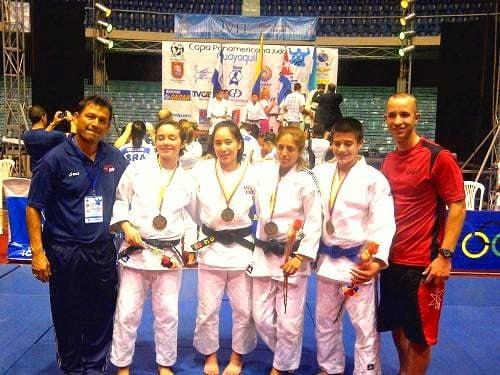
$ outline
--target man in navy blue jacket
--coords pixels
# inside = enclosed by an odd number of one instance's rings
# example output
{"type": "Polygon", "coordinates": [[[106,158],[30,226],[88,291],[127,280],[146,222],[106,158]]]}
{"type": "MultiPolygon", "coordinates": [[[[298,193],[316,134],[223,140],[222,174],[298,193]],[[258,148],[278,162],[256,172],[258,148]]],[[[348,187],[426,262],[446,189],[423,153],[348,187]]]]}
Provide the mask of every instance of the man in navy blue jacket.
{"type": "Polygon", "coordinates": [[[65,374],[99,374],[103,372],[112,335],[113,314],[115,309],[117,276],[116,265],[116,253],[109,227],[117,184],[128,163],[118,150],[102,141],[110,127],[112,107],[108,100],[99,96],[86,97],[79,103],[76,118],[76,134],[54,148],[40,161],[33,177],[28,198],[27,221],[32,257],[33,276],[42,282],[49,282],[51,307],[57,343],[58,365],[65,374]],[[45,216],[42,233],[41,211],[45,216]]]}

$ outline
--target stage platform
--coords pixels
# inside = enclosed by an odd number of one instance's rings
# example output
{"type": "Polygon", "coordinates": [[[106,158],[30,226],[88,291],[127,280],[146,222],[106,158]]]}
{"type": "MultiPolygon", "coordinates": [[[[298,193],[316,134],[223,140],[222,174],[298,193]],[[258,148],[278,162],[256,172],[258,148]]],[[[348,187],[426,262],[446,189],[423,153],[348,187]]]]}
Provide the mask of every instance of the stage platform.
{"type": "MultiPolygon", "coordinates": [[[[428,374],[444,374],[464,375],[495,374],[500,366],[500,299],[498,291],[499,278],[454,277],[449,281],[441,324],[440,342],[433,352],[433,359],[428,374]]],[[[51,375],[60,373],[56,367],[54,336],[49,304],[48,286],[40,283],[32,277],[30,265],[0,265],[0,374],[26,375],[39,374],[51,375]]],[[[196,270],[189,269],[184,271],[179,310],[179,319],[178,361],[174,367],[175,374],[202,374],[203,357],[194,350],[192,343],[196,312],[196,270]]],[[[150,297],[146,304],[138,337],[132,371],[133,375],[155,374],[155,364],[150,297]]],[[[309,286],[301,367],[295,374],[312,375],[318,372],[315,356],[314,315],[315,278],[311,277],[309,286]]],[[[243,374],[248,375],[263,375],[269,373],[272,361],[272,354],[260,340],[258,348],[247,356],[243,374]]],[[[229,302],[224,298],[221,314],[220,344],[221,348],[219,356],[222,369],[229,357],[231,338],[231,318],[229,302]]],[[[381,353],[383,374],[398,374],[398,364],[396,352],[389,333],[382,335],[381,353]]],[[[346,319],[344,331],[347,360],[346,374],[352,373],[354,337],[353,329],[346,319]]],[[[113,374],[115,369],[110,368],[107,373],[113,374]]]]}

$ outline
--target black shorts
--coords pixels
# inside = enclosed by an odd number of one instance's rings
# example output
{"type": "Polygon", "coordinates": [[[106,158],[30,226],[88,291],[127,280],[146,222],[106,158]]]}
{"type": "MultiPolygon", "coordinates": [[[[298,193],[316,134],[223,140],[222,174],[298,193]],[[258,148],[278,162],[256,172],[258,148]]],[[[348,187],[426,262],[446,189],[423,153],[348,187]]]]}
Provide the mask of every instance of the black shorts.
{"type": "Polygon", "coordinates": [[[436,287],[424,284],[422,273],[426,267],[391,264],[388,268],[381,272],[380,286],[381,298],[378,309],[378,322],[377,327],[379,332],[387,331],[402,328],[407,338],[412,342],[422,345],[433,345],[437,343],[438,326],[442,305],[444,290],[444,285],[436,287]]]}

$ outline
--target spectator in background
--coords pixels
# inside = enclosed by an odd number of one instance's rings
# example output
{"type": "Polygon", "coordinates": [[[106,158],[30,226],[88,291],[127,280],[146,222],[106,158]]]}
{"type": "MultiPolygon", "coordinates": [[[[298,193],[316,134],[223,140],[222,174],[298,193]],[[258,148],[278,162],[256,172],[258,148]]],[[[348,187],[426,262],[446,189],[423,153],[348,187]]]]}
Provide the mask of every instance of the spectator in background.
{"type": "Polygon", "coordinates": [[[42,157],[55,146],[63,142],[66,138],[65,133],[53,129],[61,122],[66,119],[71,119],[71,114],[68,112],[57,111],[52,122],[48,125],[48,118],[45,109],[38,105],[35,105],[29,108],[28,115],[32,125],[32,129],[27,131],[21,136],[25,144],[27,152],[31,158],[30,169],[34,171],[42,157]]]}
{"type": "Polygon", "coordinates": [[[319,90],[313,95],[312,101],[318,104],[315,117],[315,122],[321,123],[324,127],[325,131],[330,132],[333,125],[338,119],[342,118],[342,114],[339,106],[343,101],[343,96],[336,93],[336,86],[333,82],[327,85],[327,91],[326,93],[319,90]]]}
{"type": "Polygon", "coordinates": [[[183,169],[191,169],[197,161],[201,159],[203,151],[202,146],[195,136],[195,133],[197,129],[197,124],[183,119],[179,121],[179,125],[181,129],[186,135],[186,141],[182,155],[180,157],[180,164],[183,169]]]}
{"type": "MultiPolygon", "coordinates": [[[[270,97],[270,93],[269,88],[265,87],[261,91],[261,103],[267,118],[268,122],[268,129],[272,131],[277,134],[280,126],[280,124],[277,118],[279,112],[279,108],[276,103],[276,99],[270,97]]],[[[265,124],[263,129],[261,122],[261,130],[264,134],[265,124]]]]}
{"type": "Polygon", "coordinates": [[[264,159],[273,160],[277,159],[276,158],[276,135],[274,132],[270,131],[261,136],[260,138],[259,136],[259,142],[261,149],[261,154],[264,159]]]}
{"type": "Polygon", "coordinates": [[[223,90],[219,90],[214,97],[209,100],[207,111],[207,117],[210,122],[209,134],[211,135],[213,131],[214,126],[220,122],[231,119],[231,112],[228,100],[224,99],[223,90]]]}
{"type": "Polygon", "coordinates": [[[140,121],[135,121],[132,123],[127,124],[125,132],[129,133],[130,140],[131,141],[118,148],[129,162],[133,162],[156,156],[155,150],[153,145],[148,143],[145,141],[146,131],[146,126],[144,122],[140,121]]]}
{"type": "Polygon", "coordinates": [[[244,142],[243,147],[243,151],[242,162],[254,163],[262,159],[260,146],[257,140],[259,136],[258,133],[258,128],[256,124],[246,123],[242,123],[240,127],[240,131],[244,142]]]}
{"type": "Polygon", "coordinates": [[[316,93],[316,92],[320,92],[323,93],[325,89],[325,84],[317,84],[317,88],[311,91],[307,94],[306,100],[305,109],[308,113],[308,114],[305,118],[306,131],[310,128],[312,128],[314,124],[315,121],[314,121],[317,108],[318,104],[317,103],[312,101],[312,99],[316,93]]]}
{"type": "Polygon", "coordinates": [[[246,121],[244,122],[256,124],[259,129],[259,134],[261,134],[262,129],[260,129],[260,125],[262,120],[267,120],[267,117],[265,113],[261,103],[259,99],[259,95],[255,93],[252,93],[251,100],[247,103],[245,108],[246,114],[246,121]]]}
{"type": "Polygon", "coordinates": [[[305,107],[305,99],[301,92],[301,87],[300,83],[294,83],[294,92],[286,96],[284,100],[281,104],[281,107],[284,112],[284,119],[287,123],[288,126],[293,126],[300,127],[302,117],[305,107]]]}
{"type": "MultiPolygon", "coordinates": [[[[114,144],[115,148],[120,148],[126,144],[132,142],[132,122],[129,122],[123,129],[122,127],[122,132],[120,136],[116,140],[114,144]]],[[[149,137],[149,139],[142,137],[146,142],[151,145],[154,138],[154,127],[151,123],[147,122],[142,124],[144,124],[146,128],[146,131],[149,137]]],[[[138,121],[141,122],[143,121],[138,121]]]]}
{"type": "Polygon", "coordinates": [[[326,139],[324,139],[324,135],[325,131],[323,125],[317,122],[312,129],[310,138],[308,140],[307,144],[307,148],[313,153],[314,157],[314,163],[311,167],[317,166],[325,162],[325,157],[330,148],[330,142],[326,139]]]}

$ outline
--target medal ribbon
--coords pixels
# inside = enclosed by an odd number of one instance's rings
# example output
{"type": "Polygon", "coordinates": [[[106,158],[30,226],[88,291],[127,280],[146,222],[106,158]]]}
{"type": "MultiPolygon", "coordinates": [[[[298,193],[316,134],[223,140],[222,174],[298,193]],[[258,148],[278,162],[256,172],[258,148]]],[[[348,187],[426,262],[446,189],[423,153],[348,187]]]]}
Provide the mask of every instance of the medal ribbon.
{"type": "MultiPolygon", "coordinates": [[[[177,169],[177,165],[176,167],[165,185],[164,183],[160,188],[158,199],[159,213],[160,216],[165,193],[169,186],[172,181],[177,169]]],[[[162,168],[160,164],[159,157],[158,155],[158,159],[157,159],[160,172],[160,175],[162,172],[162,168]]]]}
{"type": "Polygon", "coordinates": [[[272,218],[274,213],[277,197],[278,187],[281,179],[281,175],[279,172],[279,166],[278,168],[278,179],[276,184],[275,189],[270,199],[270,214],[269,221],[272,221],[272,218]]]}
{"type": "Polygon", "coordinates": [[[216,161],[215,164],[215,172],[218,184],[224,196],[226,203],[227,208],[229,208],[229,203],[242,181],[245,175],[248,165],[247,163],[246,166],[237,183],[234,187],[232,191],[230,192],[229,197],[224,186],[223,182],[220,177],[219,173],[219,169],[221,169],[220,164],[219,166],[218,161],[216,161]]]}
{"type": "Polygon", "coordinates": [[[330,213],[329,217],[330,221],[333,215],[333,212],[338,195],[339,192],[349,172],[342,178],[340,178],[338,171],[338,165],[337,165],[332,181],[330,190],[329,209],[329,213],[330,213]]]}

